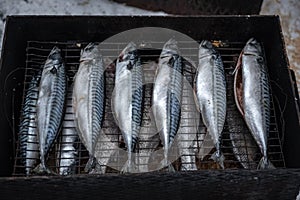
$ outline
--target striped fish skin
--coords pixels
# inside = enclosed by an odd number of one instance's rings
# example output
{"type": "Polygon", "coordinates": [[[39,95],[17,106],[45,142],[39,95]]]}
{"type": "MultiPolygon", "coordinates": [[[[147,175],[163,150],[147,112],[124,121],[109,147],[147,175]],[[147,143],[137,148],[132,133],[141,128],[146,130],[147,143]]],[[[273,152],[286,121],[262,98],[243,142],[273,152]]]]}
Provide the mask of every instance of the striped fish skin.
{"type": "MultiPolygon", "coordinates": [[[[75,174],[76,170],[76,158],[78,154],[75,144],[78,138],[78,135],[75,127],[75,123],[73,119],[74,115],[73,106],[69,107],[66,107],[65,118],[64,122],[63,123],[63,128],[59,148],[59,152],[57,158],[59,171],[59,175],[63,175],[63,176],[75,174]]],[[[72,92],[67,95],[68,99],[72,97],[72,92]]],[[[70,101],[72,100],[67,100],[70,101]]]]}
{"type": "Polygon", "coordinates": [[[199,63],[195,82],[196,96],[198,105],[202,116],[203,122],[207,129],[208,134],[211,136],[216,148],[216,152],[210,157],[217,163],[224,169],[224,156],[220,148],[221,136],[223,129],[225,121],[226,113],[226,85],[223,64],[220,54],[216,51],[210,41],[204,40],[199,44],[199,63]]]}
{"type": "Polygon", "coordinates": [[[37,130],[36,117],[36,107],[38,95],[38,89],[41,76],[41,69],[37,75],[33,77],[29,85],[26,95],[23,108],[22,109],[21,119],[19,131],[20,148],[20,152],[22,160],[22,164],[26,167],[25,168],[26,175],[29,175],[39,157],[38,144],[37,130]]]}
{"type": "Polygon", "coordinates": [[[168,160],[168,152],[170,149],[178,130],[180,122],[181,111],[181,107],[183,80],[183,74],[182,76],[183,68],[182,59],[179,54],[179,50],[177,45],[177,41],[170,39],[164,46],[159,59],[159,65],[157,69],[156,74],[153,92],[152,105],[153,113],[156,124],[157,129],[160,133],[160,137],[163,144],[164,152],[164,158],[162,162],[162,167],[168,166],[170,172],[174,170],[171,164],[168,160]]]}
{"type": "Polygon", "coordinates": [[[134,170],[132,163],[132,153],[134,150],[139,135],[142,116],[143,87],[143,76],[142,67],[135,43],[131,42],[125,48],[121,53],[117,60],[116,67],[115,84],[113,100],[113,112],[115,116],[116,121],[122,133],[125,143],[127,147],[128,159],[121,171],[122,173],[131,172],[134,170]]]}
{"type": "Polygon", "coordinates": [[[235,80],[235,86],[237,86],[238,77],[241,76],[242,82],[242,88],[235,87],[235,96],[236,102],[240,111],[244,117],[245,121],[257,144],[258,145],[263,156],[259,164],[258,168],[264,169],[267,168],[274,168],[273,164],[269,161],[267,153],[267,140],[269,131],[270,119],[270,101],[269,84],[265,59],[260,43],[253,38],[250,38],[246,44],[240,56],[238,64],[236,69],[235,80]],[[238,97],[238,95],[242,95],[242,98],[238,97]]]}
{"type": "Polygon", "coordinates": [[[35,170],[36,173],[52,173],[46,166],[45,160],[47,155],[57,136],[60,130],[61,124],[63,117],[64,108],[66,91],[66,82],[65,67],[61,57],[60,48],[54,47],[51,51],[48,57],[44,66],[40,83],[39,88],[39,94],[37,104],[37,115],[38,133],[39,141],[40,157],[41,163],[35,170]]]}
{"type": "Polygon", "coordinates": [[[79,135],[81,141],[89,152],[90,158],[85,168],[85,172],[91,172],[93,169],[96,160],[94,156],[95,152],[95,147],[97,143],[101,130],[103,118],[104,106],[105,85],[104,80],[104,70],[103,58],[100,52],[100,49],[98,45],[94,43],[90,43],[82,50],[80,60],[80,65],[74,81],[73,96],[73,105],[75,117],[75,122],[77,131],[79,135]]]}

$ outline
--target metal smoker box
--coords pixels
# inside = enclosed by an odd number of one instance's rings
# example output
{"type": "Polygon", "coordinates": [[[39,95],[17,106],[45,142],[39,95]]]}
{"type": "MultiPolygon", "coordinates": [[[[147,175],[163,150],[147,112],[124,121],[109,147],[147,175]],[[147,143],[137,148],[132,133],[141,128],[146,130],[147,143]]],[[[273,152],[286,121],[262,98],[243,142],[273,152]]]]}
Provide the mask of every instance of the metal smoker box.
{"type": "MultiPolygon", "coordinates": [[[[237,198],[244,198],[255,195],[268,198],[275,197],[279,194],[284,195],[294,195],[295,189],[299,183],[287,184],[285,188],[286,193],[281,191],[279,186],[266,187],[260,187],[261,182],[269,183],[272,178],[279,177],[277,181],[287,183],[287,177],[291,183],[299,178],[300,159],[299,155],[300,151],[299,101],[293,73],[289,68],[279,18],[275,16],[174,16],[167,17],[163,16],[147,17],[135,16],[8,16],[6,24],[1,57],[0,80],[0,124],[2,128],[0,136],[0,150],[1,166],[0,175],[4,177],[0,181],[4,186],[2,190],[5,195],[13,194],[13,186],[19,189],[20,193],[30,197],[31,191],[30,186],[40,183],[40,192],[49,193],[53,187],[41,189],[43,184],[52,184],[64,187],[64,183],[72,184],[76,180],[74,187],[81,191],[83,196],[90,192],[94,195],[103,195],[108,198],[121,196],[135,191],[136,198],[141,198],[147,184],[150,188],[149,193],[152,197],[175,198],[188,196],[194,198],[199,194],[205,194],[206,198],[218,198],[225,197],[230,198],[230,193],[238,194],[237,198]],[[86,44],[90,42],[101,42],[112,36],[124,31],[142,27],[158,27],[171,29],[185,34],[199,42],[204,39],[215,41],[224,41],[228,46],[218,48],[224,61],[224,66],[230,80],[230,70],[235,66],[237,58],[243,46],[249,38],[254,37],[260,41],[263,45],[267,61],[272,95],[272,104],[271,125],[273,122],[272,150],[271,159],[278,169],[274,170],[245,170],[230,167],[224,170],[200,170],[193,172],[179,172],[173,173],[155,172],[151,173],[126,175],[110,174],[91,176],[84,174],[80,175],[82,166],[78,166],[78,175],[70,177],[51,177],[47,179],[40,177],[19,177],[22,173],[22,169],[18,165],[18,152],[17,136],[24,91],[30,77],[30,70],[35,67],[34,63],[42,64],[52,46],[56,45],[62,48],[67,68],[69,68],[72,77],[72,66],[78,67],[80,48],[77,44],[86,44]],[[231,189],[226,187],[228,177],[234,184],[231,189]],[[165,188],[166,194],[158,189],[164,187],[164,183],[172,185],[165,188]],[[212,193],[214,184],[222,185],[212,193]],[[99,192],[94,186],[94,184],[105,189],[99,192]],[[265,188],[272,192],[262,193],[265,188]],[[119,189],[112,186],[120,184],[119,189]],[[155,196],[155,191],[162,194],[155,196]],[[85,189],[79,189],[85,184],[85,189]],[[252,190],[248,191],[250,183],[252,190]],[[119,190],[119,194],[109,195],[115,193],[119,190]],[[249,176],[255,179],[248,180],[249,176]]],[[[234,165],[236,162],[228,160],[228,166],[234,165]]],[[[68,191],[59,190],[56,195],[63,194],[68,191]]],[[[224,148],[230,149],[230,145],[224,143],[224,148]]]]}

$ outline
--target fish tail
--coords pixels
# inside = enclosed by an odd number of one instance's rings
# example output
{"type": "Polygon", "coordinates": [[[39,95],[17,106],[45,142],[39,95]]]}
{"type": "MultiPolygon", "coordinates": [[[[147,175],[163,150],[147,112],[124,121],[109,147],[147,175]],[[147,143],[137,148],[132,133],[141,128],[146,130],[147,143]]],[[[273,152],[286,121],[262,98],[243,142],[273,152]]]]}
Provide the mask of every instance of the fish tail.
{"type": "Polygon", "coordinates": [[[170,161],[169,162],[167,158],[165,158],[160,162],[160,166],[159,169],[164,169],[166,166],[168,170],[168,172],[175,172],[175,169],[170,161]]]}
{"type": "Polygon", "coordinates": [[[258,165],[257,169],[276,169],[276,168],[267,157],[263,156],[260,161],[258,165]]]}
{"type": "Polygon", "coordinates": [[[212,159],[220,165],[223,170],[224,168],[224,162],[225,158],[222,152],[221,151],[217,151],[215,152],[211,155],[211,159],[212,159]]]}
{"type": "Polygon", "coordinates": [[[167,167],[168,171],[171,172],[175,172],[175,170],[172,164],[169,160],[168,148],[166,149],[164,149],[164,156],[163,160],[161,160],[159,169],[163,169],[167,167]]]}
{"type": "Polygon", "coordinates": [[[84,169],[85,172],[89,172],[89,173],[95,169],[97,162],[96,158],[94,156],[90,156],[88,161],[84,169]]]}
{"type": "Polygon", "coordinates": [[[51,170],[44,165],[45,164],[40,163],[37,167],[34,168],[32,172],[35,174],[42,175],[56,175],[56,173],[51,170]]]}
{"type": "Polygon", "coordinates": [[[127,153],[127,157],[128,157],[126,162],[120,171],[120,173],[124,174],[129,173],[131,173],[135,171],[136,169],[136,167],[133,161],[132,156],[132,151],[130,148],[127,153]]]}
{"type": "Polygon", "coordinates": [[[94,162],[95,164],[94,165],[95,167],[90,170],[89,173],[90,174],[105,174],[106,170],[106,166],[101,165],[99,162],[95,161],[94,162]]]}

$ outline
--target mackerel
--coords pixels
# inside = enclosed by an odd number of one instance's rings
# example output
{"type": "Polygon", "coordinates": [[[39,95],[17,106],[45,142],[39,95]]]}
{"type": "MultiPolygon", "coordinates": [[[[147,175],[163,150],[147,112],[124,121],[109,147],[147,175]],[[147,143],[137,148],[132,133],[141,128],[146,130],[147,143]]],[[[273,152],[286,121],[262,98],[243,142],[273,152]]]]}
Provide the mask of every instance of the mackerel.
{"type": "Polygon", "coordinates": [[[76,128],[79,135],[81,141],[84,145],[89,153],[90,157],[86,165],[85,170],[87,172],[93,171],[96,164],[95,152],[95,148],[100,134],[102,125],[104,108],[104,97],[105,93],[104,78],[104,67],[103,58],[100,52],[99,46],[93,43],[89,43],[81,52],[80,65],[74,81],[73,96],[72,100],[73,100],[74,115],[76,128]]]}
{"type": "Polygon", "coordinates": [[[24,104],[22,109],[20,126],[19,129],[20,153],[23,164],[25,168],[26,175],[30,174],[39,157],[38,144],[37,130],[36,115],[36,107],[38,95],[38,89],[42,70],[39,70],[37,75],[33,76],[28,88],[25,98],[24,104]]]}
{"type": "Polygon", "coordinates": [[[169,151],[171,147],[178,130],[180,123],[181,111],[181,107],[183,80],[183,65],[181,56],[179,55],[179,51],[177,43],[174,39],[170,39],[170,40],[166,42],[162,50],[161,54],[159,58],[159,65],[157,69],[156,74],[153,92],[152,105],[153,113],[156,124],[157,130],[159,131],[161,140],[163,144],[164,152],[164,158],[161,163],[162,167],[168,166],[169,171],[175,171],[169,159],[169,151]]]}
{"type": "Polygon", "coordinates": [[[220,54],[216,51],[210,41],[204,40],[199,44],[199,62],[195,82],[196,97],[199,109],[201,113],[204,125],[206,126],[208,133],[211,137],[216,148],[216,150],[211,157],[211,158],[221,166],[221,168],[224,168],[224,156],[221,150],[220,141],[221,143],[221,136],[223,129],[225,121],[226,111],[226,85],[223,64],[220,54]]]}
{"type": "Polygon", "coordinates": [[[135,44],[131,41],[125,48],[118,57],[116,65],[115,85],[114,94],[112,101],[113,105],[113,112],[115,116],[116,121],[122,133],[127,149],[128,158],[125,164],[121,170],[121,172],[133,172],[132,157],[132,152],[133,152],[138,139],[142,118],[143,85],[143,78],[142,67],[139,55],[135,44]]]}
{"type": "Polygon", "coordinates": [[[39,140],[40,158],[41,162],[39,166],[35,170],[36,173],[52,173],[46,166],[46,158],[54,142],[57,137],[60,130],[61,124],[63,117],[65,101],[66,89],[66,82],[65,67],[61,57],[61,53],[60,48],[54,47],[51,51],[47,59],[43,69],[41,80],[39,86],[39,94],[37,104],[37,116],[38,134],[39,140]]]}
{"type": "Polygon", "coordinates": [[[246,123],[262,154],[262,157],[257,168],[263,169],[274,168],[273,164],[269,161],[267,151],[267,140],[269,132],[270,118],[270,94],[269,83],[265,58],[262,48],[259,42],[253,38],[250,38],[247,42],[240,55],[235,71],[234,89],[235,95],[235,100],[238,108],[244,118],[246,123]]]}

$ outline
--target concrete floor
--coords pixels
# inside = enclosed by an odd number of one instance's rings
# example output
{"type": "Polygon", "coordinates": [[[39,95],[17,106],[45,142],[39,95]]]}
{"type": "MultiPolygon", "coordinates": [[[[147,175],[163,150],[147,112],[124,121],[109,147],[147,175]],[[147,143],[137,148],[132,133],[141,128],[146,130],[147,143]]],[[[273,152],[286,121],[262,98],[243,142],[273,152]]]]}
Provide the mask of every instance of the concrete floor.
{"type": "MultiPolygon", "coordinates": [[[[0,20],[0,39],[4,25],[5,17],[8,15],[26,15],[30,14],[39,15],[113,15],[166,15],[162,12],[152,12],[139,9],[120,4],[107,0],[63,0],[65,1],[57,0],[0,0],[0,20]]],[[[298,84],[298,88],[300,88],[300,54],[298,53],[300,49],[300,0],[264,0],[260,14],[265,15],[280,15],[281,21],[290,67],[295,70],[298,84]]],[[[0,42],[0,50],[1,48],[2,39],[0,42]]]]}
{"type": "Polygon", "coordinates": [[[283,31],[284,38],[287,52],[289,60],[290,68],[294,70],[296,74],[297,79],[298,91],[300,91],[300,52],[299,54],[300,46],[300,0],[264,0],[261,10],[260,15],[279,15],[281,20],[281,24],[283,31]]]}

